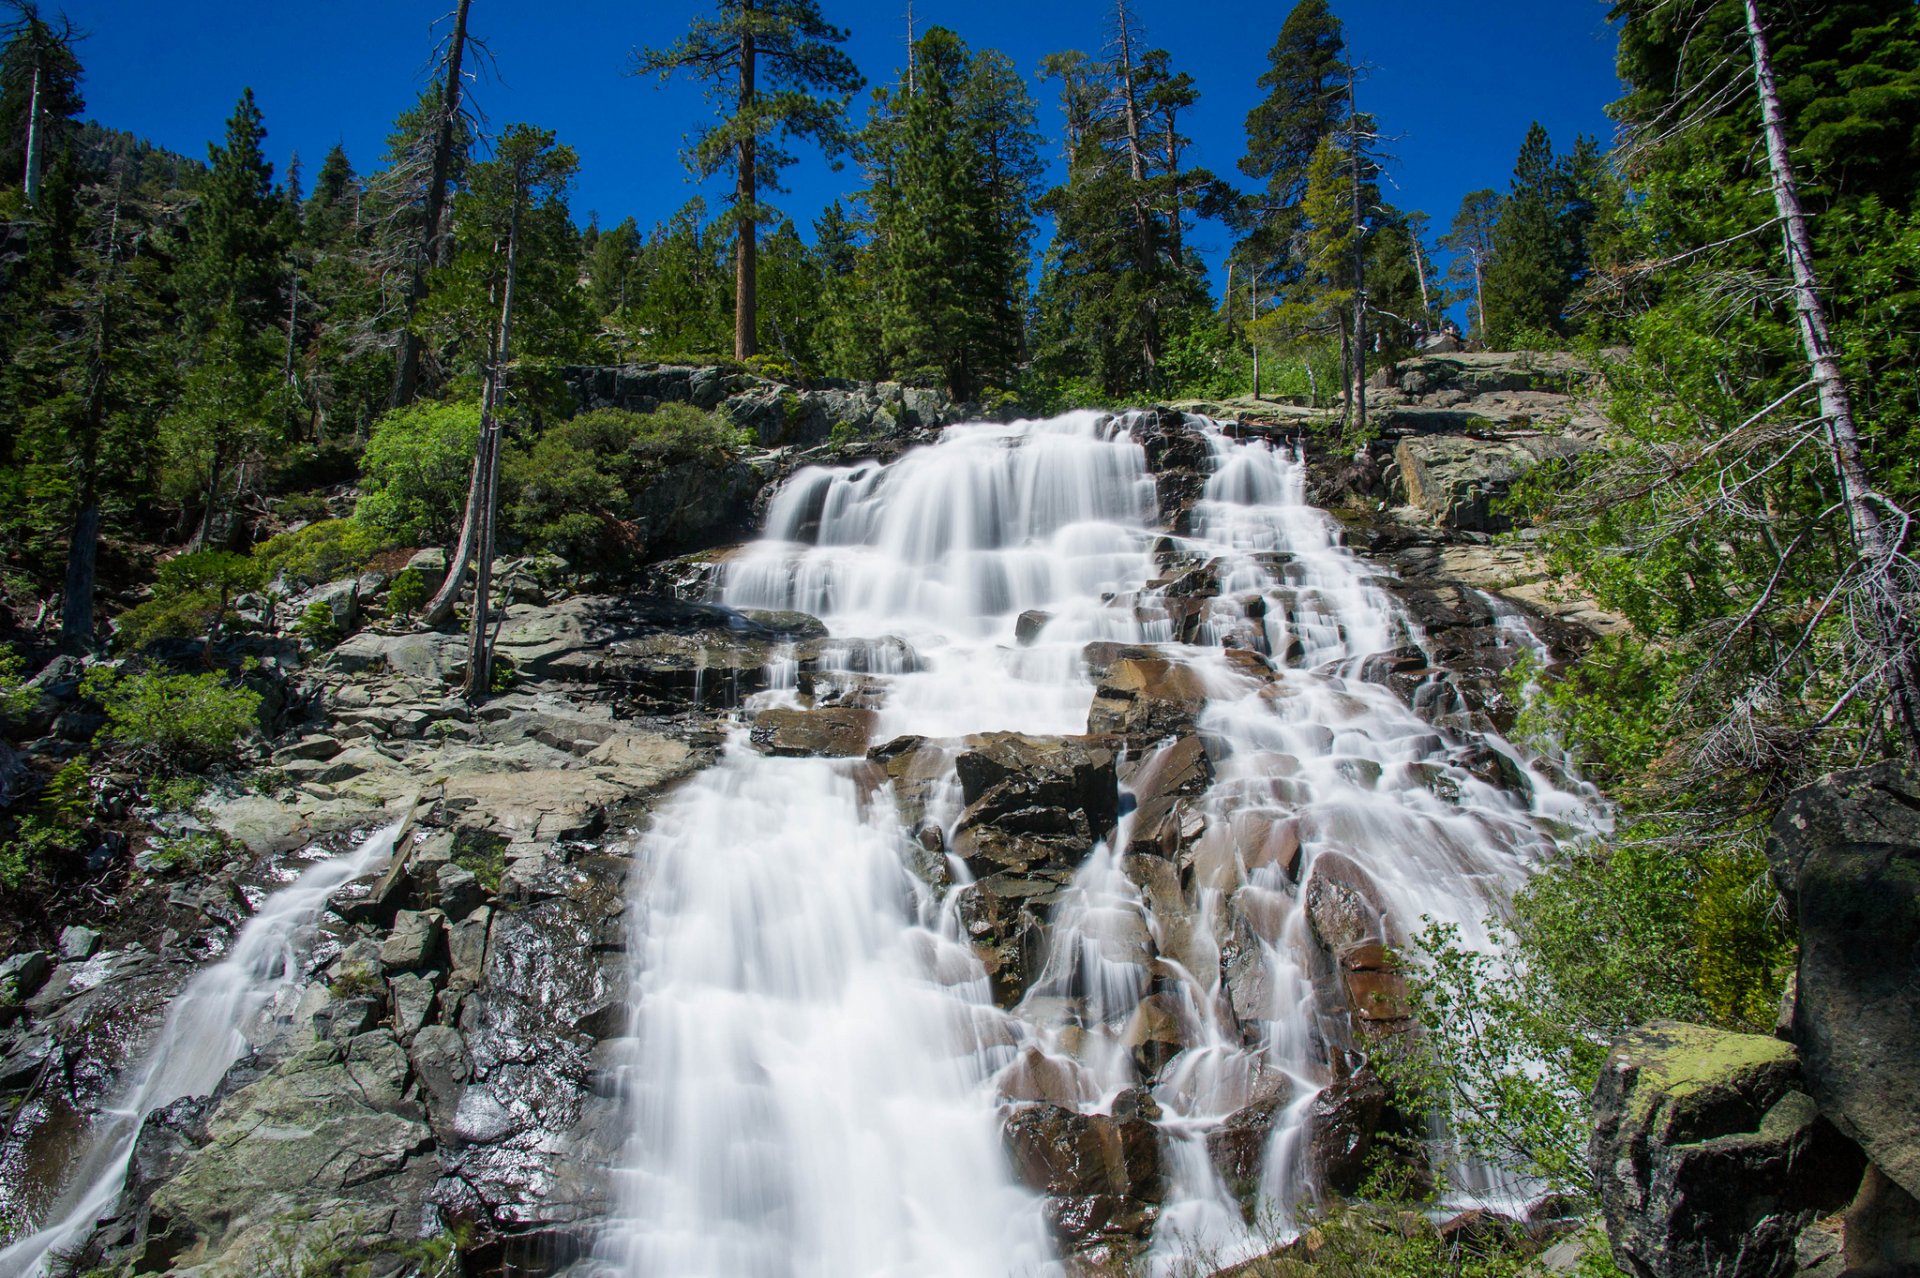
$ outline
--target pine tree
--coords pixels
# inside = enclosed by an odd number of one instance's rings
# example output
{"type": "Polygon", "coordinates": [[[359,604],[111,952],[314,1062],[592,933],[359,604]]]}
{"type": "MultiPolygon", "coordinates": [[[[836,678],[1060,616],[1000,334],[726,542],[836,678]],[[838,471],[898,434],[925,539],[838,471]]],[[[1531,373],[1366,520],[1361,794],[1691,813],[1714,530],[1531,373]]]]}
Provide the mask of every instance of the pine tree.
{"type": "Polygon", "coordinates": [[[282,344],[274,327],[280,316],[287,244],[284,205],[273,184],[273,169],[264,156],[265,127],[250,89],[244,92],[227,127],[225,144],[209,146],[209,173],[186,223],[187,244],[176,273],[186,334],[196,347],[179,406],[168,418],[163,432],[181,498],[197,503],[200,514],[192,544],[202,546],[214,535],[227,507],[226,489],[256,478],[263,451],[274,432],[272,405],[282,344]]]}
{"type": "Polygon", "coordinates": [[[604,318],[620,314],[630,306],[634,297],[634,287],[642,241],[637,222],[629,216],[610,231],[600,233],[590,246],[587,263],[588,292],[595,315],[604,318]]]}
{"type": "Polygon", "coordinates": [[[1569,332],[1567,311],[1575,288],[1572,231],[1565,214],[1566,183],[1563,167],[1556,161],[1547,131],[1536,122],[1530,129],[1517,161],[1511,188],[1494,230],[1492,260],[1486,271],[1484,285],[1489,339],[1498,346],[1569,332]]]}
{"type": "Polygon", "coordinates": [[[796,159],[785,145],[789,140],[812,139],[831,157],[843,153],[851,143],[845,117],[848,97],[865,83],[850,59],[836,46],[846,41],[846,32],[825,22],[816,0],[716,0],[714,16],[695,19],[688,34],[669,48],[644,51],[635,56],[633,73],[667,78],[682,71],[707,81],[728,104],[719,123],[698,132],[685,158],[701,179],[729,169],[735,178],[729,218],[736,244],[735,359],[745,359],[758,352],[757,230],[772,214],[761,193],[779,193],[779,173],[796,159]]]}
{"type": "Polygon", "coordinates": [[[1448,278],[1471,299],[1472,329],[1474,336],[1484,342],[1489,340],[1484,281],[1487,269],[1493,258],[1495,229],[1501,214],[1503,197],[1494,189],[1485,189],[1465,195],[1447,234],[1439,241],[1442,248],[1453,255],[1448,278]]]}
{"type": "Polygon", "coordinates": [[[0,28],[6,46],[0,50],[0,183],[18,180],[28,203],[39,202],[42,178],[56,155],[64,150],[74,130],[73,121],[85,107],[80,87],[81,66],[72,48],[80,33],[64,15],[48,19],[33,0],[6,0],[15,18],[0,28]]]}
{"type": "Polygon", "coordinates": [[[1303,204],[1306,198],[1311,165],[1322,140],[1346,125],[1351,77],[1342,24],[1325,0],[1299,0],[1287,17],[1269,55],[1269,66],[1257,83],[1267,95],[1247,114],[1247,153],[1240,162],[1241,172],[1264,183],[1264,190],[1254,198],[1247,238],[1237,257],[1280,288],[1299,277],[1305,261],[1303,204]]]}

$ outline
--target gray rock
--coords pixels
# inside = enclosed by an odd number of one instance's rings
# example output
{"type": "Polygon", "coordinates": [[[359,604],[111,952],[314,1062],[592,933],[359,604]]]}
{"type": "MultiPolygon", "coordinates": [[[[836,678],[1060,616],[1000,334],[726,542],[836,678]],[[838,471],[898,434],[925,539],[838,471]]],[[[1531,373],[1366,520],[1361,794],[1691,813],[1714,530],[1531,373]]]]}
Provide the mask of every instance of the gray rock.
{"type": "Polygon", "coordinates": [[[432,964],[440,952],[443,917],[438,911],[419,911],[401,910],[395,917],[393,928],[379,950],[379,961],[384,968],[398,971],[422,969],[432,964]]]}
{"type": "Polygon", "coordinates": [[[78,924],[64,928],[59,937],[59,946],[63,958],[72,961],[84,961],[91,958],[99,950],[102,940],[101,933],[78,924]]]}
{"type": "Polygon", "coordinates": [[[13,955],[0,964],[0,983],[10,984],[15,1001],[23,1001],[32,997],[44,985],[53,967],[44,951],[35,950],[13,955]]]}
{"type": "Polygon", "coordinates": [[[1594,1096],[1595,1125],[1588,1156],[1618,1264],[1641,1278],[1785,1278],[1794,1271],[1798,1236],[1816,1218],[1852,1200],[1866,1163],[1859,1150],[1821,1117],[1804,1090],[1793,1047],[1770,1036],[1734,1034],[1676,1022],[1658,1022],[1631,1033],[1615,1047],[1604,1065],[1594,1096]]]}
{"type": "Polygon", "coordinates": [[[489,927],[492,911],[482,905],[465,918],[453,924],[449,933],[449,959],[454,975],[470,983],[477,980],[485,965],[489,927]]]}
{"type": "Polygon", "coordinates": [[[1876,1165],[1908,1194],[1920,1197],[1920,1015],[1916,1015],[1916,991],[1920,991],[1920,773],[1901,763],[1833,774],[1791,796],[1774,821],[1768,852],[1775,880],[1799,924],[1799,959],[1792,1027],[1811,1094],[1831,1121],[1860,1144],[1876,1165]]]}
{"type": "Polygon", "coordinates": [[[403,973],[389,982],[394,1035],[403,1043],[409,1042],[426,1024],[432,1013],[436,993],[433,982],[429,978],[410,973],[403,973]]]}

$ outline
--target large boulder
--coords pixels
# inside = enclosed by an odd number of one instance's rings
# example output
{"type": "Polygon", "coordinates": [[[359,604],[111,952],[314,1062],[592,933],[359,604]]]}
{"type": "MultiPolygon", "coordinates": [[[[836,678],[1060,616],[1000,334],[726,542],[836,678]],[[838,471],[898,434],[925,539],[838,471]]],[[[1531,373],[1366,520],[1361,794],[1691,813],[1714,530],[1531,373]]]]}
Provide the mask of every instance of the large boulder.
{"type": "Polygon", "coordinates": [[[1595,1125],[1588,1156],[1618,1264],[1636,1278],[1784,1278],[1795,1271],[1797,1241],[1810,1222],[1852,1201],[1866,1165],[1858,1149],[1821,1116],[1804,1086],[1793,1046],[1772,1037],[1736,1034],[1678,1022],[1656,1022],[1629,1035],[1609,1053],[1594,1095],[1595,1125]]]}
{"type": "Polygon", "coordinates": [[[1006,1122],[1006,1137],[1016,1174],[1030,1189],[1047,1196],[1047,1215],[1068,1248],[1083,1252],[1118,1243],[1125,1255],[1146,1238],[1168,1186],[1158,1131],[1133,1094],[1123,1094],[1115,1115],[1093,1115],[1046,1103],[1017,1106],[1006,1122]]]}
{"type": "Polygon", "coordinates": [[[1920,1197],[1920,774],[1911,765],[1890,763],[1830,775],[1791,796],[1774,822],[1768,852],[1775,880],[1798,922],[1800,951],[1792,1027],[1810,1093],[1833,1123],[1859,1143],[1875,1164],[1909,1195],[1920,1197]]]}

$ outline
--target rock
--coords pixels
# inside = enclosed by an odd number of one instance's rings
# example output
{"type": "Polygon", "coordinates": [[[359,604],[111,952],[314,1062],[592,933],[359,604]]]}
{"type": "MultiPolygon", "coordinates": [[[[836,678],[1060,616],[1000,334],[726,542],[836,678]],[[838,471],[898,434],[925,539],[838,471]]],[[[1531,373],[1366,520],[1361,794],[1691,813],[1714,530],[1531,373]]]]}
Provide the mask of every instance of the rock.
{"type": "Polygon", "coordinates": [[[444,548],[432,547],[416,551],[407,561],[404,570],[421,574],[426,580],[430,590],[437,590],[444,581],[449,567],[449,554],[444,548]]]}
{"type": "Polygon", "coordinates": [[[1125,657],[1113,662],[1101,678],[1090,710],[1088,732],[1094,735],[1118,735],[1142,742],[1190,732],[1208,699],[1204,682],[1197,671],[1159,656],[1149,657],[1125,657]]]}
{"type": "Polygon", "coordinates": [[[303,738],[293,744],[277,750],[274,755],[274,763],[281,766],[294,761],[327,761],[340,754],[344,748],[340,741],[330,736],[322,735],[311,735],[303,738]]]}
{"type": "Polygon", "coordinates": [[[999,871],[1028,872],[1041,867],[1070,873],[1112,828],[1118,814],[1113,752],[1102,742],[1087,738],[1037,737],[998,733],[970,738],[954,764],[966,806],[955,828],[954,850],[977,874],[988,875],[999,871]]]}
{"type": "Polygon", "coordinates": [[[1370,1066],[1363,1066],[1345,1077],[1333,1081],[1314,1098],[1308,1112],[1308,1164],[1315,1183],[1325,1190],[1344,1195],[1356,1193],[1369,1172],[1368,1159],[1388,1105],[1389,1091],[1370,1066]]]}
{"type": "Polygon", "coordinates": [[[1770,1036],[1734,1034],[1676,1022],[1656,1022],[1627,1036],[1610,1052],[1594,1094],[1595,1125],[1588,1154],[1617,1262],[1641,1278],[1782,1278],[1793,1271],[1796,1239],[1817,1216],[1843,1206],[1854,1197],[1866,1164],[1859,1151],[1819,1115],[1814,1102],[1804,1091],[1794,1048],[1770,1036]]]}
{"type": "Polygon", "coordinates": [[[101,934],[93,929],[78,925],[71,925],[62,930],[59,939],[59,945],[62,957],[69,961],[84,961],[91,958],[99,950],[102,940],[101,934]]]}
{"type": "Polygon", "coordinates": [[[1513,483],[1546,461],[1577,456],[1578,446],[1563,437],[1539,435],[1481,439],[1458,435],[1433,435],[1402,440],[1393,454],[1406,488],[1409,504],[1421,508],[1441,524],[1454,529],[1483,532],[1502,532],[1511,526],[1508,517],[1493,510],[1493,505],[1508,494],[1513,483]]]}
{"type": "Polygon", "coordinates": [[[52,965],[44,951],[35,950],[13,955],[0,964],[0,984],[11,985],[12,1001],[22,1002],[32,997],[45,983],[52,970],[52,965]]]}
{"type": "Polygon", "coordinates": [[[1251,1219],[1256,1206],[1267,1153],[1272,1141],[1274,1120],[1291,1100],[1291,1087],[1285,1075],[1275,1071],[1264,1071],[1261,1080],[1260,1095],[1250,1104],[1235,1112],[1205,1137],[1210,1160],[1229,1191],[1239,1200],[1251,1219]]]}
{"type": "Polygon", "coordinates": [[[1022,646],[1028,646],[1037,641],[1045,627],[1052,619],[1052,614],[1041,610],[1030,610],[1020,614],[1016,621],[1015,634],[1016,643],[1022,646]]]}
{"type": "Polygon", "coordinates": [[[1136,806],[1127,850],[1134,854],[1173,857],[1198,834],[1198,814],[1190,812],[1188,802],[1206,794],[1214,774],[1203,743],[1198,736],[1186,736],[1144,758],[1123,779],[1133,795],[1136,806]]]}
{"type": "Polygon", "coordinates": [[[1115,1236],[1144,1237],[1154,1218],[1150,1208],[1165,1196],[1166,1180],[1157,1130],[1147,1118],[1084,1114],[1057,1105],[1041,1104],[1018,1106],[1006,1121],[1006,1138],[1017,1177],[1030,1188],[1049,1197],[1048,1214],[1066,1246],[1083,1250],[1115,1236]]]}
{"type": "Polygon", "coordinates": [[[873,710],[839,707],[810,710],[776,708],[763,711],[755,722],[751,737],[754,746],[766,754],[785,757],[809,756],[843,758],[862,757],[866,755],[877,716],[873,710]]]}
{"type": "Polygon", "coordinates": [[[1831,775],[1789,797],[1773,824],[1768,850],[1773,875],[1799,926],[1799,956],[1791,1036],[1800,1053],[1808,1090],[1828,1118],[1859,1144],[1884,1173],[1910,1195],[1920,1197],[1920,1017],[1915,1010],[1920,981],[1920,774],[1907,765],[1889,763],[1831,775]]]}
{"type": "Polygon", "coordinates": [[[419,975],[405,973],[393,978],[389,983],[394,1034],[401,1043],[407,1043],[424,1027],[431,1015],[436,992],[431,981],[419,975]]]}
{"type": "Polygon", "coordinates": [[[1376,886],[1366,872],[1344,854],[1324,852],[1314,856],[1309,865],[1305,894],[1308,916],[1314,935],[1331,954],[1337,955],[1373,942],[1383,942],[1389,939],[1384,909],[1376,886]]]}
{"type": "Polygon", "coordinates": [[[380,948],[379,961],[386,969],[400,971],[421,969],[430,965],[439,955],[443,917],[438,911],[421,911],[401,910],[395,917],[392,930],[380,948]]]}
{"type": "Polygon", "coordinates": [[[488,893],[474,874],[463,867],[449,863],[439,867],[435,876],[438,906],[449,919],[464,919],[487,901],[488,893]]]}

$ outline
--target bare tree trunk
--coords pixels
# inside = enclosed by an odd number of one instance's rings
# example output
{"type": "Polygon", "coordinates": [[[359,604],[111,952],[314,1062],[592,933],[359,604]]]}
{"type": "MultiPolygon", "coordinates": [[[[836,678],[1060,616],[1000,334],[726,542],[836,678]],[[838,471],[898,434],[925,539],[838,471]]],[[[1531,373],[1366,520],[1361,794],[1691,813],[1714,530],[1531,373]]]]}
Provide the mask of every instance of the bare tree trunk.
{"type": "Polygon", "coordinates": [[[1414,263],[1421,293],[1422,307],[1422,318],[1421,329],[1423,333],[1427,331],[1432,319],[1432,308],[1426,271],[1426,263],[1417,234],[1411,234],[1410,238],[1414,263]]]}
{"type": "Polygon", "coordinates": [[[463,92],[463,61],[467,42],[468,20],[472,0],[459,0],[455,13],[454,29],[447,59],[442,115],[436,136],[430,182],[425,198],[424,225],[406,290],[397,366],[391,402],[395,408],[411,403],[417,395],[421,352],[419,338],[411,326],[426,294],[428,269],[443,259],[442,243],[446,211],[446,189],[451,173],[452,154],[463,92]]]}
{"type": "MultiPolygon", "coordinates": [[[[735,358],[743,361],[757,353],[757,222],[755,216],[757,201],[757,139],[750,134],[739,143],[736,191],[737,228],[736,247],[736,313],[735,358]]],[[[742,34],[739,88],[739,101],[743,111],[754,101],[756,94],[756,47],[751,31],[742,34]]]]}
{"type": "Polygon", "coordinates": [[[190,552],[205,549],[213,533],[219,491],[225,469],[225,451],[223,446],[216,446],[210,465],[210,475],[206,490],[200,519],[188,546],[190,552]]]}
{"type": "Polygon", "coordinates": [[[1171,261],[1177,269],[1183,266],[1183,194],[1180,184],[1178,137],[1173,106],[1169,104],[1166,111],[1167,123],[1167,172],[1173,189],[1169,219],[1169,249],[1171,261]]]}
{"type": "Polygon", "coordinates": [[[1756,0],[1745,0],[1745,10],[1777,210],[1783,224],[1784,246],[1792,274],[1801,339],[1816,390],[1857,551],[1864,562],[1870,599],[1869,612],[1884,684],[1891,695],[1903,742],[1910,755],[1920,755],[1920,668],[1916,668],[1912,632],[1892,565],[1900,550],[1880,516],[1886,500],[1874,490],[1865,465],[1848,386],[1838,360],[1813,255],[1811,237],[1798,191],[1766,32],[1756,0]]]}
{"type": "MultiPolygon", "coordinates": [[[[1139,245],[1139,266],[1143,271],[1151,266],[1153,254],[1151,220],[1144,193],[1145,172],[1134,69],[1131,56],[1131,32],[1128,0],[1116,0],[1116,15],[1119,29],[1122,102],[1131,177],[1133,185],[1132,201],[1139,245]]],[[[1148,320],[1142,339],[1142,354],[1151,379],[1156,373],[1159,359],[1159,339],[1156,310],[1150,300],[1148,320]]]]}
{"type": "Polygon", "coordinates": [[[471,700],[483,697],[491,690],[493,649],[489,624],[502,426],[501,405],[510,346],[511,325],[517,277],[517,249],[523,194],[516,190],[510,221],[506,274],[497,346],[490,375],[486,410],[483,415],[479,453],[480,475],[476,485],[481,499],[475,520],[477,573],[470,625],[466,693],[471,700]]]}
{"type": "Polygon", "coordinates": [[[1351,65],[1348,69],[1348,88],[1350,131],[1350,176],[1352,221],[1353,323],[1352,391],[1350,400],[1355,430],[1364,431],[1368,425],[1366,391],[1367,363],[1367,303],[1363,210],[1361,194],[1362,174],[1362,142],[1354,83],[1357,78],[1351,65]]]}
{"type": "Polygon", "coordinates": [[[1476,248],[1470,252],[1474,275],[1474,288],[1478,325],[1476,337],[1484,343],[1487,339],[1487,324],[1484,293],[1483,270],[1483,258],[1476,248]]]}
{"type": "Polygon", "coordinates": [[[30,95],[24,179],[23,183],[25,199],[31,204],[38,203],[41,187],[42,163],[42,139],[40,99],[43,75],[40,61],[41,55],[36,51],[30,95]]]}
{"type": "Polygon", "coordinates": [[[906,15],[908,74],[908,91],[910,97],[917,92],[917,61],[915,23],[915,14],[912,0],[908,0],[906,15]]]}
{"type": "Polygon", "coordinates": [[[1256,402],[1261,399],[1261,372],[1260,349],[1258,339],[1258,283],[1259,273],[1257,267],[1251,272],[1250,285],[1250,314],[1249,337],[1252,354],[1252,388],[1253,398],[1256,402]]]}

